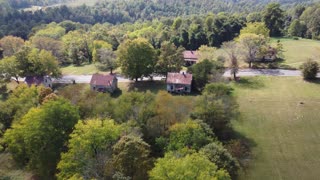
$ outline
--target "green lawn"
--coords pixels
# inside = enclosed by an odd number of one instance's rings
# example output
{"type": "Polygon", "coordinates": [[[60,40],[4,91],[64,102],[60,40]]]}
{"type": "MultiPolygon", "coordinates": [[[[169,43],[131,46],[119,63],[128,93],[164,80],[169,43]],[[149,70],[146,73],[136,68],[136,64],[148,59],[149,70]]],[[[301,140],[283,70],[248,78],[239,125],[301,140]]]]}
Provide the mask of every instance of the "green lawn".
{"type": "Polygon", "coordinates": [[[239,85],[234,85],[236,94],[240,105],[241,119],[233,122],[233,126],[238,133],[253,141],[252,154],[252,158],[249,163],[249,167],[241,174],[240,179],[249,180],[260,180],[281,179],[286,180],[319,179],[320,175],[320,142],[319,144],[320,134],[319,130],[320,126],[320,84],[305,82],[299,77],[256,77],[245,80],[239,85]]]}
{"type": "Polygon", "coordinates": [[[62,70],[62,74],[67,75],[81,75],[92,74],[100,72],[94,64],[88,64],[84,65],[78,66],[71,65],[62,67],[61,70],[62,70]]]}
{"type": "MultiPolygon", "coordinates": [[[[62,74],[65,75],[88,75],[96,73],[101,73],[106,74],[104,73],[109,73],[109,71],[101,71],[97,68],[95,64],[83,64],[85,65],[77,66],[73,65],[65,66],[61,67],[62,74]]],[[[113,73],[119,73],[121,72],[120,68],[118,68],[114,70],[113,73]]]]}
{"type": "MultiPolygon", "coordinates": [[[[284,49],[285,52],[283,53],[284,57],[284,61],[281,64],[295,68],[299,68],[301,64],[307,60],[308,58],[312,58],[316,60],[320,63],[320,41],[305,39],[294,40],[291,38],[271,38],[271,44],[276,45],[277,40],[281,39],[280,40],[283,45],[284,49]]],[[[221,49],[218,49],[215,53],[215,57],[221,56],[225,56],[225,52],[221,49]]],[[[248,64],[240,60],[239,64],[241,68],[247,68],[248,64]]],[[[226,62],[225,64],[226,68],[229,64],[229,62],[226,62]]]]}
{"type": "MultiPolygon", "coordinates": [[[[281,38],[280,40],[283,45],[284,49],[284,56],[285,62],[284,60],[283,64],[288,65],[295,68],[299,68],[299,66],[309,58],[316,58],[316,59],[320,64],[320,41],[311,40],[305,39],[294,40],[290,38],[281,38]]],[[[276,42],[278,39],[274,38],[273,37],[272,42],[276,42]]]]}

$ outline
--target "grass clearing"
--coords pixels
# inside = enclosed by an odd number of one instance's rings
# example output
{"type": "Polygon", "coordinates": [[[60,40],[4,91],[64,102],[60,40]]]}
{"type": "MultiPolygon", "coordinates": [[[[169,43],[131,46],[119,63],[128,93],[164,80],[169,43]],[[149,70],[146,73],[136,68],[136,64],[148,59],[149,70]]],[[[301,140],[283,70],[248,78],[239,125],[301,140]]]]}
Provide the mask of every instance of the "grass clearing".
{"type": "MultiPolygon", "coordinates": [[[[283,44],[284,50],[284,61],[280,62],[280,65],[289,66],[289,67],[298,68],[309,58],[313,58],[314,59],[320,63],[320,41],[305,39],[294,40],[291,38],[271,38],[271,43],[275,46],[278,39],[283,44]]],[[[215,53],[215,57],[221,56],[225,56],[225,52],[220,48],[215,53]]],[[[242,68],[248,68],[248,64],[241,60],[240,59],[239,66],[242,68]]],[[[229,62],[227,60],[224,66],[228,67],[229,66],[229,62]]]]}
{"type": "Polygon", "coordinates": [[[241,174],[240,179],[260,179],[258,180],[281,179],[299,180],[302,179],[318,179],[320,175],[320,146],[319,142],[320,136],[319,130],[320,124],[320,113],[319,109],[320,103],[320,82],[312,83],[304,81],[299,77],[254,77],[252,78],[246,78],[242,83],[233,85],[240,105],[241,119],[233,122],[233,126],[237,132],[254,142],[254,147],[252,147],[252,158],[247,169],[241,174]]]}
{"type": "MultiPolygon", "coordinates": [[[[96,64],[92,63],[94,64],[85,64],[80,66],[70,65],[66,66],[62,66],[61,69],[63,75],[89,75],[97,73],[106,74],[111,72],[109,71],[103,71],[99,70],[96,66],[96,64]]],[[[113,73],[120,73],[122,69],[118,68],[114,70],[113,69],[113,73]]]]}
{"type": "Polygon", "coordinates": [[[271,42],[275,44],[278,39],[283,44],[284,50],[284,61],[281,63],[295,68],[299,68],[308,58],[315,58],[320,64],[320,41],[305,39],[294,40],[291,38],[272,38],[271,42]]]}

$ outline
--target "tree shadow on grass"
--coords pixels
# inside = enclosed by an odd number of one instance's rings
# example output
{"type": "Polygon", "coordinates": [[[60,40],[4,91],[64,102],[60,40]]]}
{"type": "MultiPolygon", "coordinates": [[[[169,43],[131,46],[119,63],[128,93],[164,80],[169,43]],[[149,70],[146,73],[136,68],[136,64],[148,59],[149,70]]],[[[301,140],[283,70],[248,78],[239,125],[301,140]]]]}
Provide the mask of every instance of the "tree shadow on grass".
{"type": "Polygon", "coordinates": [[[166,83],[163,81],[139,81],[137,82],[133,82],[128,85],[128,92],[135,91],[141,92],[145,92],[149,91],[156,94],[160,91],[166,91],[166,83]]]}
{"type": "Polygon", "coordinates": [[[305,81],[309,83],[318,84],[320,84],[320,78],[315,78],[317,79],[305,80],[305,81]]]}
{"type": "Polygon", "coordinates": [[[265,87],[264,83],[258,78],[241,78],[234,84],[237,86],[242,88],[255,89],[259,89],[265,87]]]}
{"type": "Polygon", "coordinates": [[[224,142],[225,146],[232,155],[234,157],[237,159],[244,174],[247,170],[249,168],[252,161],[254,157],[252,155],[252,149],[257,146],[257,144],[254,140],[247,137],[243,134],[235,130],[231,127],[228,127],[224,132],[224,137],[222,137],[226,139],[220,139],[224,142]]]}

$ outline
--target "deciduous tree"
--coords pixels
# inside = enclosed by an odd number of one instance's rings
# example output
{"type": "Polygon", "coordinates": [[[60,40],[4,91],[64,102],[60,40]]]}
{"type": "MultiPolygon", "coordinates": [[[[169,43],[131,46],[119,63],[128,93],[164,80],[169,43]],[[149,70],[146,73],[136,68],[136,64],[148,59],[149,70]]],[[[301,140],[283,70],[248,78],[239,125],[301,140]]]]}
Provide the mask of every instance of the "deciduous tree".
{"type": "Polygon", "coordinates": [[[318,62],[314,61],[313,61],[309,59],[309,60],[302,65],[302,74],[304,78],[304,79],[309,80],[315,79],[317,76],[318,71],[319,73],[319,66],[318,62]]]}
{"type": "Polygon", "coordinates": [[[231,89],[227,85],[219,83],[212,84],[208,84],[203,91],[203,95],[198,97],[194,110],[192,112],[191,117],[194,119],[198,119],[202,120],[209,125],[217,136],[222,137],[223,133],[227,129],[229,124],[233,118],[235,118],[238,111],[238,106],[234,98],[231,93],[231,89]]]}
{"type": "Polygon", "coordinates": [[[147,40],[142,38],[137,38],[139,39],[132,40],[128,40],[119,46],[117,53],[118,61],[121,68],[123,74],[129,77],[138,81],[138,78],[145,77],[146,77],[153,73],[155,64],[155,51],[151,45],[147,40]]]}
{"type": "Polygon", "coordinates": [[[270,31],[270,36],[280,36],[282,35],[282,31],[284,27],[284,11],[280,8],[280,4],[276,3],[270,3],[266,8],[263,13],[263,21],[270,31]]]}
{"type": "Polygon", "coordinates": [[[72,106],[70,103],[63,99],[60,99],[46,102],[42,107],[31,109],[22,119],[22,120],[12,126],[12,129],[7,130],[4,136],[5,143],[7,143],[9,152],[11,152],[15,161],[21,165],[27,165],[27,167],[43,178],[47,178],[51,177],[55,174],[56,166],[60,158],[60,154],[64,148],[66,142],[74,126],[79,119],[79,115],[76,107],[72,106]]]}
{"type": "Polygon", "coordinates": [[[18,67],[20,71],[19,75],[23,77],[28,76],[40,76],[49,75],[53,77],[58,77],[61,75],[61,71],[57,60],[52,54],[52,53],[45,50],[41,50],[41,51],[35,48],[31,48],[26,46],[20,51],[15,55],[17,61],[18,67]]]}
{"type": "Polygon", "coordinates": [[[157,61],[156,68],[157,73],[166,76],[168,72],[180,72],[184,63],[183,55],[183,51],[184,49],[180,47],[178,49],[173,43],[169,42],[166,41],[161,44],[159,60],[157,61]]]}
{"type": "Polygon", "coordinates": [[[185,156],[182,156],[173,152],[168,152],[164,158],[160,158],[156,161],[155,166],[149,173],[151,180],[174,179],[194,180],[209,179],[226,180],[231,179],[229,175],[226,171],[222,169],[218,169],[216,165],[208,160],[204,155],[197,153],[189,154],[185,156]]]}
{"type": "Polygon", "coordinates": [[[90,119],[85,121],[80,121],[76,124],[75,129],[70,136],[70,139],[68,145],[68,151],[61,154],[61,160],[57,167],[59,171],[57,175],[58,179],[68,179],[76,175],[77,175],[85,179],[101,179],[105,178],[107,173],[106,170],[108,166],[111,166],[112,152],[112,147],[117,141],[123,128],[119,125],[115,124],[113,120],[108,119],[102,120],[94,119],[90,119]]]}
{"type": "Polygon", "coordinates": [[[213,141],[212,132],[208,134],[207,134],[205,130],[200,124],[201,123],[191,120],[189,120],[184,123],[178,123],[172,126],[169,131],[170,134],[169,139],[169,143],[167,149],[171,151],[178,150],[185,148],[188,148],[198,150],[207,144],[208,144],[213,141]]]}
{"type": "Polygon", "coordinates": [[[0,47],[2,48],[3,52],[3,56],[11,56],[18,52],[23,46],[24,45],[24,41],[23,39],[19,37],[9,36],[4,36],[0,41],[0,47]]]}
{"type": "Polygon", "coordinates": [[[10,82],[12,78],[19,84],[19,75],[20,71],[16,58],[13,56],[9,57],[7,57],[1,60],[0,63],[0,77],[1,81],[6,82],[10,82]]]}
{"type": "Polygon", "coordinates": [[[213,142],[215,143],[211,143],[203,147],[200,151],[200,153],[204,155],[213,163],[217,165],[218,169],[223,169],[227,170],[230,175],[234,178],[237,176],[239,168],[239,164],[237,160],[220,144],[217,143],[219,142],[213,142]]]}
{"type": "Polygon", "coordinates": [[[227,55],[227,59],[229,60],[229,66],[231,75],[233,75],[234,79],[237,80],[236,74],[237,74],[239,69],[239,65],[238,60],[240,56],[238,50],[239,52],[239,49],[237,43],[233,41],[229,41],[231,42],[227,42],[223,43],[222,48],[225,51],[227,55]]]}
{"type": "Polygon", "coordinates": [[[269,38],[270,36],[270,31],[263,22],[255,22],[253,23],[248,23],[247,22],[246,27],[245,27],[240,31],[240,35],[243,34],[249,34],[247,33],[251,34],[262,35],[266,38],[269,38]]]}
{"type": "Polygon", "coordinates": [[[238,40],[242,48],[244,61],[248,63],[250,69],[252,66],[252,62],[256,62],[255,61],[260,59],[262,55],[262,49],[266,49],[267,45],[267,40],[263,35],[259,35],[251,33],[245,33],[240,35],[238,40]]]}
{"type": "Polygon", "coordinates": [[[114,170],[119,172],[123,174],[124,176],[128,176],[132,178],[133,179],[148,179],[148,175],[147,173],[151,168],[150,150],[150,146],[139,137],[136,137],[131,135],[129,136],[123,136],[113,147],[113,164],[114,170]]]}

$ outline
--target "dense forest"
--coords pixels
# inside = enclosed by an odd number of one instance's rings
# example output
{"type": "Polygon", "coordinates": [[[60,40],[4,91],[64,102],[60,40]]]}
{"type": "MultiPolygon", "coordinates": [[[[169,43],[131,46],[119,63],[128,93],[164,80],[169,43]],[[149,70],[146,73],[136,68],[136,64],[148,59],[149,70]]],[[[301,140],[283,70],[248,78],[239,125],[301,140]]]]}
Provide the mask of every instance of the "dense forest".
{"type": "MultiPolygon", "coordinates": [[[[249,13],[250,12],[260,12],[265,6],[268,1],[213,1],[158,1],[142,1],[144,0],[134,1],[129,0],[127,1],[110,1],[100,2],[94,6],[90,7],[85,5],[73,8],[65,6],[43,8],[43,9],[35,12],[23,11],[19,11],[13,8],[9,9],[10,3],[2,2],[0,14],[3,14],[0,18],[0,37],[7,35],[12,35],[21,37],[26,40],[32,28],[53,22],[58,23],[67,20],[84,24],[108,23],[115,24],[119,24],[127,22],[148,21],[165,17],[190,16],[196,14],[204,14],[211,13],[216,14],[220,12],[238,13],[237,17],[245,19],[248,12],[252,20],[252,18],[256,18],[257,21],[261,21],[261,14],[257,13],[249,13]]],[[[297,4],[301,6],[310,4],[312,1],[283,1],[283,8],[289,8],[286,19],[286,24],[290,23],[293,15],[289,13],[295,8],[290,8],[297,4]]],[[[54,3],[49,1],[45,3],[54,3]]]]}

